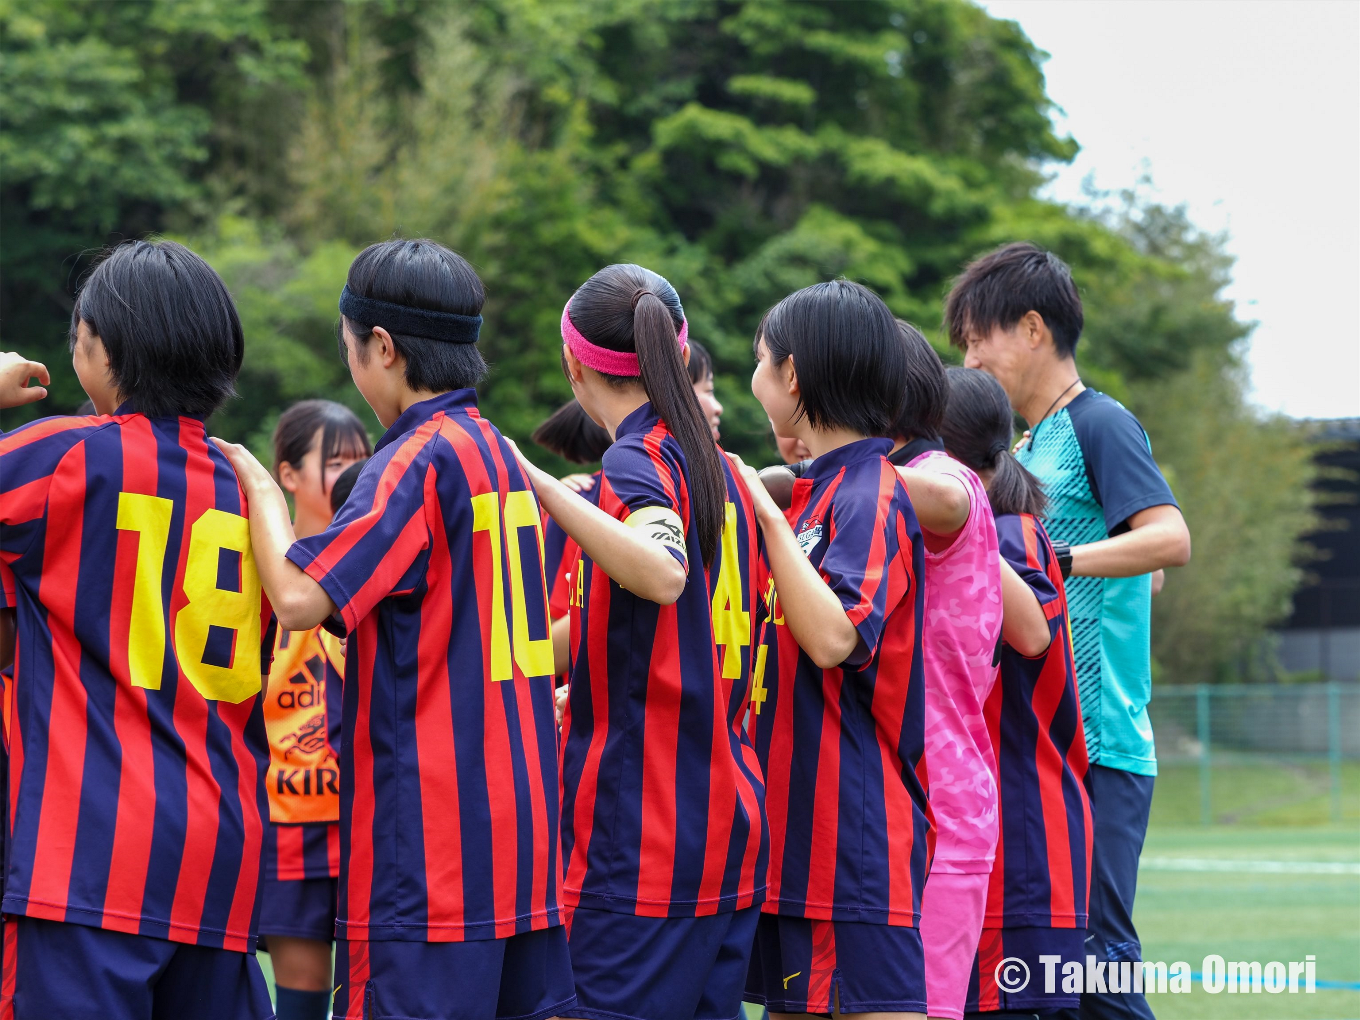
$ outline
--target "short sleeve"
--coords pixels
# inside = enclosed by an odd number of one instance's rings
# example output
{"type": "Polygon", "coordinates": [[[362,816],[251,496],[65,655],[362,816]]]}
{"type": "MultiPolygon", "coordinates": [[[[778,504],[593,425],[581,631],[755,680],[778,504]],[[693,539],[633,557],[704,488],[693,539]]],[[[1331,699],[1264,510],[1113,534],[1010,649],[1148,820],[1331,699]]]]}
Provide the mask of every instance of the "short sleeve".
{"type": "Polygon", "coordinates": [[[0,586],[4,607],[14,607],[15,579],[9,564],[25,553],[42,528],[49,511],[49,495],[52,479],[64,457],[94,432],[88,418],[62,417],[35,421],[0,437],[0,586]]]}
{"type": "Polygon", "coordinates": [[[1078,404],[1074,401],[1068,408],[1074,432],[1081,448],[1092,493],[1103,509],[1107,532],[1113,535],[1132,516],[1142,510],[1159,505],[1177,505],[1169,486],[1153,459],[1147,435],[1135,416],[1116,401],[1102,394],[1092,392],[1090,399],[1078,404]]]}
{"type": "Polygon", "coordinates": [[[892,575],[905,572],[903,556],[911,562],[911,550],[899,551],[899,536],[906,533],[897,524],[907,497],[895,469],[883,460],[884,471],[875,476],[866,472],[856,480],[869,483],[851,487],[843,484],[834,499],[828,545],[817,567],[824,581],[838,597],[848,618],[860,635],[860,645],[846,663],[857,668],[874,659],[881,641],[885,622],[894,606],[889,604],[889,591],[907,592],[907,578],[892,575]]]}
{"type": "Polygon", "coordinates": [[[1059,592],[1046,572],[1048,549],[1037,528],[1017,514],[1007,514],[996,517],[996,525],[1000,555],[1032,590],[1047,616],[1050,604],[1057,603],[1059,592]]]}
{"type": "Polygon", "coordinates": [[[659,541],[688,570],[686,513],[680,502],[679,495],[683,475],[679,461],[664,442],[654,444],[641,434],[631,434],[609,448],[602,459],[602,477],[616,501],[612,511],[625,523],[644,530],[659,541]]]}
{"type": "Polygon", "coordinates": [[[295,541],[286,556],[320,584],[335,604],[348,632],[352,632],[384,597],[413,589],[421,580],[417,568],[431,542],[425,510],[426,473],[431,469],[426,444],[430,441],[417,434],[398,444],[372,457],[362,470],[352,492],[330,527],[320,534],[295,541]]]}

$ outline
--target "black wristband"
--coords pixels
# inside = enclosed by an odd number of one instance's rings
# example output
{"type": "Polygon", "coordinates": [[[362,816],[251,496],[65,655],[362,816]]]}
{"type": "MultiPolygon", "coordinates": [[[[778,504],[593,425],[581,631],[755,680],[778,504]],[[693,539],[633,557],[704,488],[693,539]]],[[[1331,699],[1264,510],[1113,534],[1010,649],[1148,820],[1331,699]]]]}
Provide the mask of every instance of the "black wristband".
{"type": "Polygon", "coordinates": [[[1069,543],[1062,540],[1050,540],[1062,576],[1064,580],[1070,577],[1072,566],[1072,555],[1069,543]]]}

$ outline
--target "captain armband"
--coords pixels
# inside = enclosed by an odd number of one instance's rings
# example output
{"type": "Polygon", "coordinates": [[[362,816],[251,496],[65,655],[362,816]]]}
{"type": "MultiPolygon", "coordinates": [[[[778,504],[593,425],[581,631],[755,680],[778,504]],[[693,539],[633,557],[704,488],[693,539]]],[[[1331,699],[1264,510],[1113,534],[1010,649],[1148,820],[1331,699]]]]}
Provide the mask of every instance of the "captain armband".
{"type": "Polygon", "coordinates": [[[687,551],[683,523],[679,515],[669,508],[653,505],[635,511],[625,520],[629,526],[640,531],[647,536],[676,551],[687,568],[687,551]]]}

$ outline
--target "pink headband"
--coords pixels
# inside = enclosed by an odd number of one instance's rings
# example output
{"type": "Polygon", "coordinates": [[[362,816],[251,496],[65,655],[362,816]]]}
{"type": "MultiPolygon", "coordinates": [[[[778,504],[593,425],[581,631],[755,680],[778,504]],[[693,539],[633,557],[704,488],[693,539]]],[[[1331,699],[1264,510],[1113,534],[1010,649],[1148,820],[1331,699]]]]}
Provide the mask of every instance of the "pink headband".
{"type": "MultiPolygon", "coordinates": [[[[569,315],[570,300],[563,310],[561,321],[561,334],[564,341],[577,359],[586,366],[606,374],[631,377],[640,376],[639,360],[635,353],[620,352],[591,343],[573,324],[569,315]]],[[[687,344],[687,320],[683,320],[677,338],[681,351],[687,344]]]]}

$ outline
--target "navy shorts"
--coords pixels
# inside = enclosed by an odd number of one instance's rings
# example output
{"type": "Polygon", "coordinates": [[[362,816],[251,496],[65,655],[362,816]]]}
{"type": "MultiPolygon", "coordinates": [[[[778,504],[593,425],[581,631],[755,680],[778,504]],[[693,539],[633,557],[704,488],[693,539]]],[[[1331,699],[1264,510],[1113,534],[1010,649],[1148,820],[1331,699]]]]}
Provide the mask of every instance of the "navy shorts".
{"type": "Polygon", "coordinates": [[[577,1004],[563,1011],[563,1016],[603,1020],[733,1020],[740,1014],[743,988],[760,907],[701,917],[646,917],[580,907],[573,910],[570,925],[570,949],[576,984],[577,1004]]]}
{"type": "Polygon", "coordinates": [[[272,1020],[274,1014],[266,983],[254,953],[191,945],[71,923],[8,915],[4,918],[3,975],[0,979],[0,1015],[20,1020],[154,1020],[183,1017],[198,1020],[272,1020]]]}
{"type": "MultiPolygon", "coordinates": [[[[294,880],[266,879],[262,882],[259,933],[265,940],[270,935],[311,939],[329,943],[333,940],[337,908],[338,880],[329,878],[294,880]]],[[[267,944],[262,941],[261,948],[267,949],[267,944]]]]}
{"type": "Polygon", "coordinates": [[[770,1012],[830,1014],[837,1009],[845,1013],[877,1011],[894,1012],[926,1012],[925,964],[921,936],[918,928],[881,924],[818,920],[763,914],[760,919],[746,987],[746,999],[765,1004],[770,1012]]]}
{"type": "Polygon", "coordinates": [[[359,941],[336,939],[334,1018],[338,1020],[505,1020],[539,1020],[556,1015],[574,1002],[573,981],[565,929],[558,926],[499,939],[456,942],[359,941]]]}
{"type": "Polygon", "coordinates": [[[1071,961],[1084,962],[1086,928],[1010,927],[983,929],[969,984],[966,1008],[967,1013],[1007,1011],[1042,1013],[1078,1006],[1080,995],[1062,993],[1062,964],[1071,961]],[[1053,964],[1054,992],[1046,995],[1045,966],[1038,958],[1043,955],[1060,956],[1062,962],[1053,964]]]}

